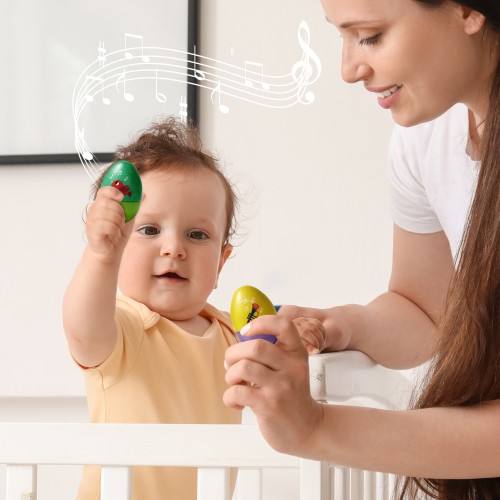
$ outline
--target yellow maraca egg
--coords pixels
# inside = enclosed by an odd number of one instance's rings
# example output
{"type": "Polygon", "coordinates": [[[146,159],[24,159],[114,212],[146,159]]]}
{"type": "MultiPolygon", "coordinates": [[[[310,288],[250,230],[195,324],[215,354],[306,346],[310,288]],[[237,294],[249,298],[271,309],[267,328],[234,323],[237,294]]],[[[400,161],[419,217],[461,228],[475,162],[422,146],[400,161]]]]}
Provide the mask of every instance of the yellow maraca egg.
{"type": "Polygon", "coordinates": [[[234,294],[231,302],[230,313],[232,323],[235,330],[240,341],[250,340],[260,338],[267,340],[273,343],[276,343],[276,336],[263,334],[248,337],[239,335],[240,330],[248,323],[259,316],[266,315],[276,315],[276,309],[268,297],[258,289],[252,286],[247,285],[239,288],[234,294]]]}

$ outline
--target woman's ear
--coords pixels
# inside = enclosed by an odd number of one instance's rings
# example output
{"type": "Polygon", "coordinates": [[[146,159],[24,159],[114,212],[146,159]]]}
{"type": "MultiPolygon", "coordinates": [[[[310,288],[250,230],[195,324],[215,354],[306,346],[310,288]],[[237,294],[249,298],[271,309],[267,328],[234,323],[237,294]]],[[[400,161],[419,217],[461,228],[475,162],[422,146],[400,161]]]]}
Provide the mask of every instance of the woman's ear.
{"type": "Polygon", "coordinates": [[[464,23],[464,30],[466,34],[472,35],[476,34],[481,31],[484,27],[486,23],[486,19],[484,15],[475,10],[462,6],[461,5],[463,19],[464,23]]]}

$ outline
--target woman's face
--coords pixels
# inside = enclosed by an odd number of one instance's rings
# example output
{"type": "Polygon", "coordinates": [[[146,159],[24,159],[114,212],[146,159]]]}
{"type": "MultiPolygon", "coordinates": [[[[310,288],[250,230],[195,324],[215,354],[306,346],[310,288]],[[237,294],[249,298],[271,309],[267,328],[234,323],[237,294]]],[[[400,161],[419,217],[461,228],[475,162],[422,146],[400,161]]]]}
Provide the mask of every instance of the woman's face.
{"type": "Polygon", "coordinates": [[[458,4],[446,1],[441,7],[427,7],[413,0],[321,0],[327,19],[339,29],[343,41],[342,64],[342,78],[350,84],[362,80],[367,90],[374,92],[380,105],[385,109],[390,109],[394,119],[399,125],[410,126],[434,119],[459,102],[465,103],[477,112],[486,92],[485,84],[490,68],[491,60],[482,42],[482,34],[474,28],[468,11],[458,4]]]}

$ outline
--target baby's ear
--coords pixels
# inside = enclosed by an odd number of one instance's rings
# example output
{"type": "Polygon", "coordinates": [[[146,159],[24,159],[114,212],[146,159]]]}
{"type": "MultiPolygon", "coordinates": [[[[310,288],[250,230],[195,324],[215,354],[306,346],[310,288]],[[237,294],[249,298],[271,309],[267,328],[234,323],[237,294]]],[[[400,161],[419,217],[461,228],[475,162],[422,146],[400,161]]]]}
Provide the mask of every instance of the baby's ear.
{"type": "Polygon", "coordinates": [[[486,23],[486,19],[484,15],[475,10],[462,6],[461,6],[463,14],[464,26],[465,33],[470,35],[474,35],[482,30],[486,23]]]}
{"type": "Polygon", "coordinates": [[[231,244],[227,243],[222,247],[221,254],[221,256],[218,270],[220,274],[220,272],[223,266],[227,260],[230,256],[233,250],[233,246],[231,244]]]}
{"type": "Polygon", "coordinates": [[[226,243],[222,248],[219,262],[217,276],[217,280],[214,288],[217,288],[217,285],[218,277],[225,263],[232,253],[233,247],[230,243],[226,243]]]}

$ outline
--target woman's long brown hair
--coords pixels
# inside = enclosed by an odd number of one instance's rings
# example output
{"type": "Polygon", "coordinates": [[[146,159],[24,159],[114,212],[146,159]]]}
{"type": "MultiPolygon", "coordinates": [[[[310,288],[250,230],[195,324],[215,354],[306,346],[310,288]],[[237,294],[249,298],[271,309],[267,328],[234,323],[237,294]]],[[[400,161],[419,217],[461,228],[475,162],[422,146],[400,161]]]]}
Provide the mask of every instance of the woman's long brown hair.
{"type": "MultiPolygon", "coordinates": [[[[500,399],[500,56],[500,0],[455,2],[482,13],[486,18],[485,30],[492,33],[495,40],[492,55],[497,60],[495,73],[492,77],[488,111],[482,139],[481,162],[476,191],[462,242],[459,261],[451,286],[443,319],[438,326],[439,338],[437,351],[426,385],[414,408],[473,406],[500,399]]],[[[444,500],[489,500],[500,499],[500,477],[490,478],[454,480],[423,478],[405,478],[399,495],[399,499],[418,498],[423,493],[429,497],[444,500]]],[[[441,0],[415,0],[430,6],[438,6],[445,3],[441,0]]]]}

